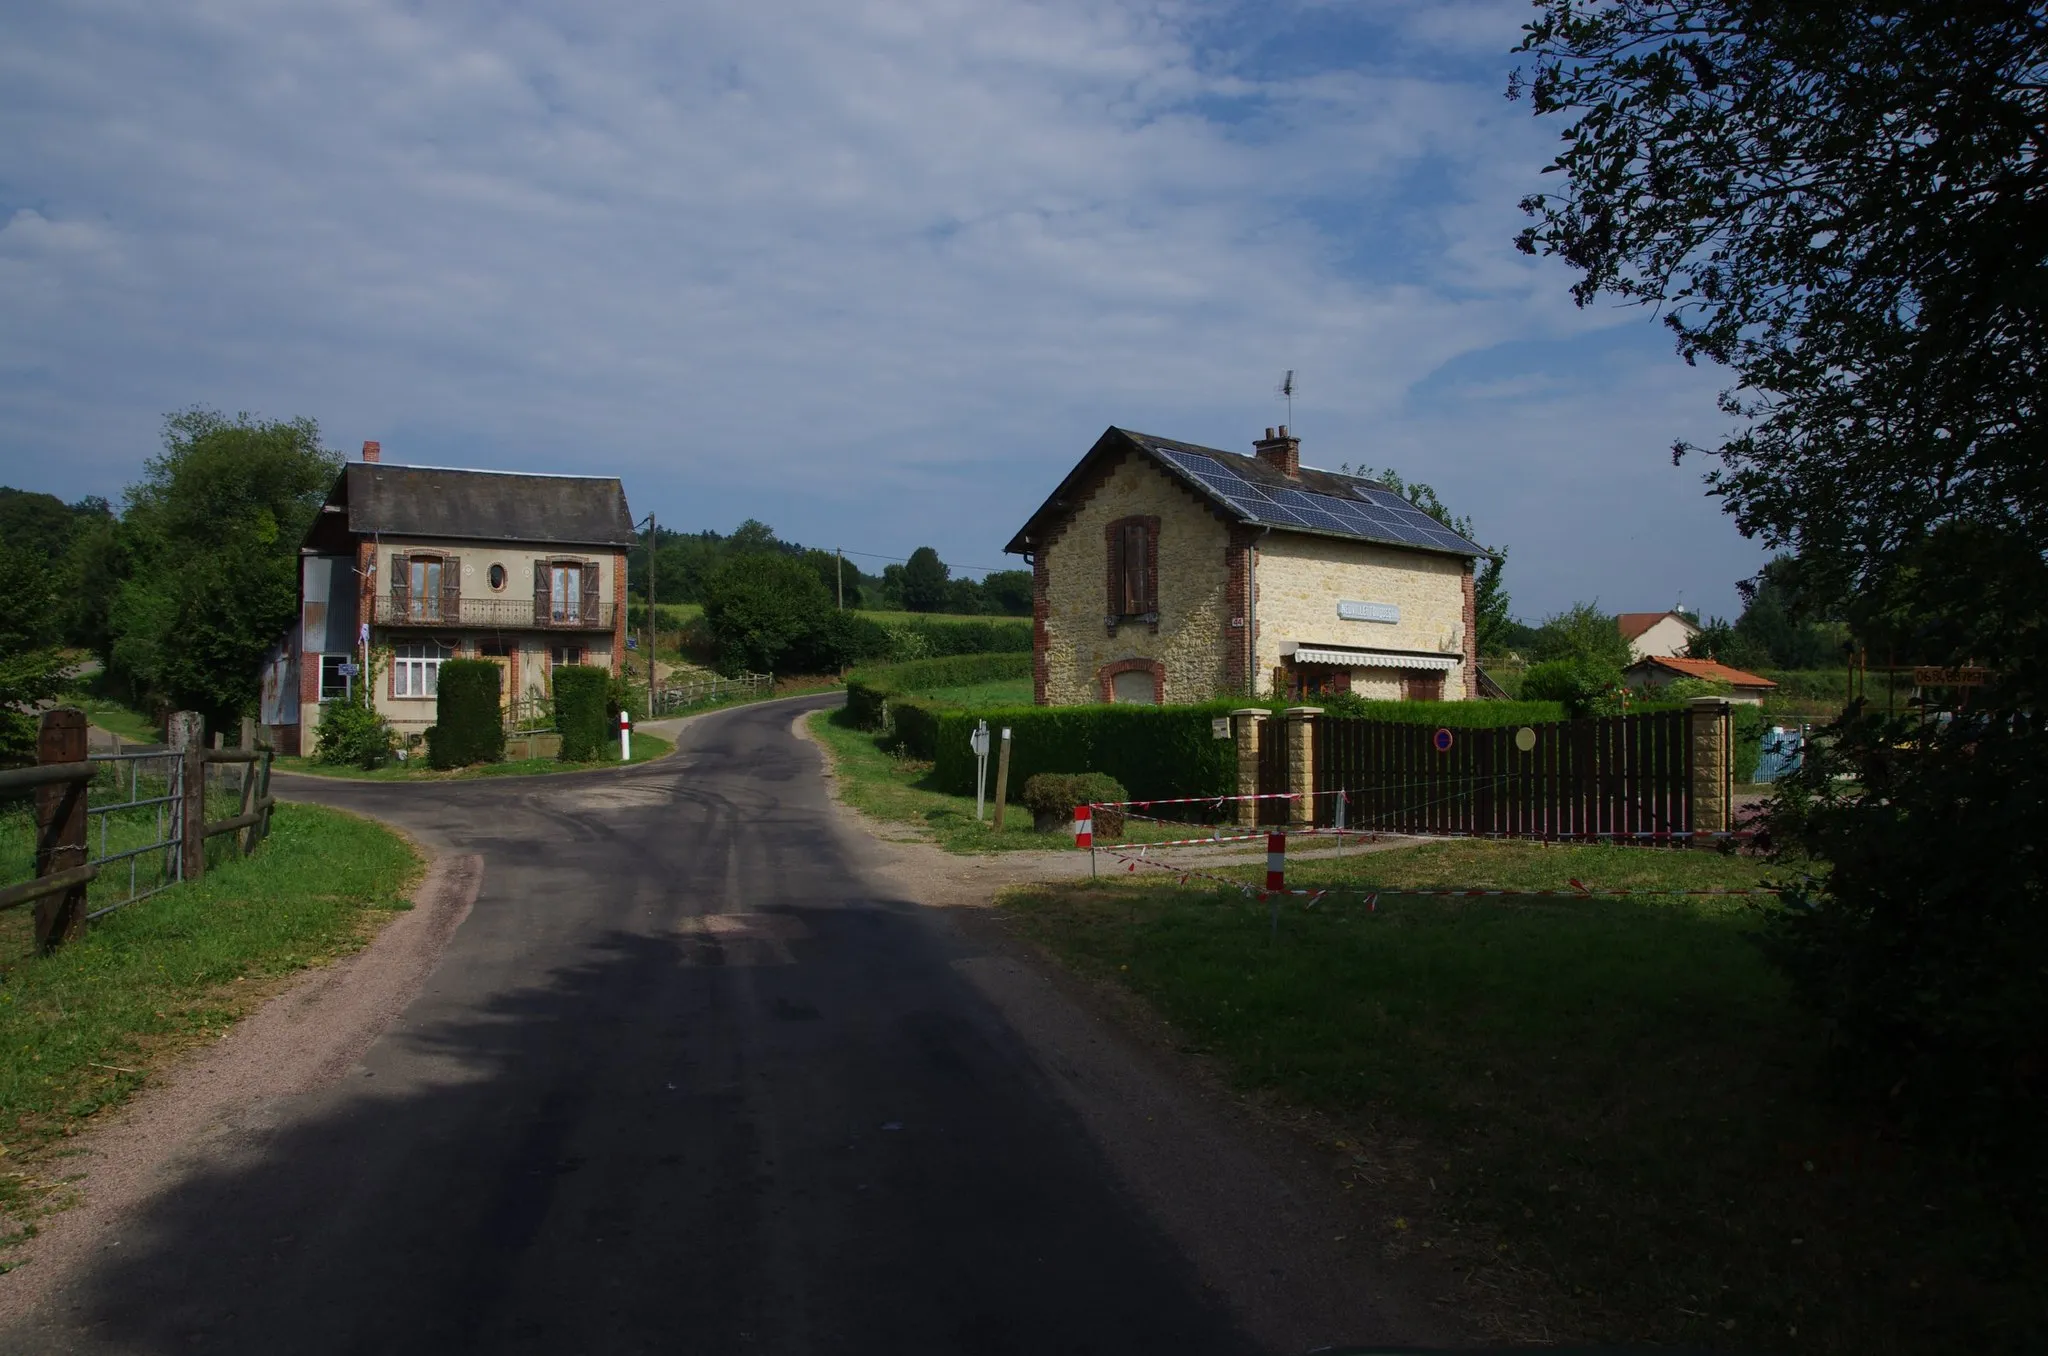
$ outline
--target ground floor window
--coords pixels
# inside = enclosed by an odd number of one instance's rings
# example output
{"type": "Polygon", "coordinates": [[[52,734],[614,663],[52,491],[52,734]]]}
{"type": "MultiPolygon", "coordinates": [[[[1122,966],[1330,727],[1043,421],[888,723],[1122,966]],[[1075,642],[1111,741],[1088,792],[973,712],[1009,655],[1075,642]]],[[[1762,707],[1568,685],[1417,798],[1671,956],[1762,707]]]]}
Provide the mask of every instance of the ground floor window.
{"type": "Polygon", "coordinates": [[[579,645],[553,645],[551,649],[551,667],[566,665],[580,665],[584,663],[585,648],[579,645]]]}
{"type": "Polygon", "coordinates": [[[346,699],[352,692],[352,674],[342,672],[345,665],[353,671],[357,666],[348,652],[318,655],[320,683],[318,701],[325,702],[346,699]]]}
{"type": "Polygon", "coordinates": [[[401,644],[395,647],[393,665],[392,690],[395,697],[433,697],[438,693],[438,672],[441,664],[455,655],[452,648],[430,641],[401,644]]]}
{"type": "Polygon", "coordinates": [[[1287,697],[1299,703],[1351,691],[1351,675],[1348,669],[1319,666],[1305,667],[1290,667],[1285,670],[1287,697]]]}
{"type": "Polygon", "coordinates": [[[1442,671],[1412,671],[1404,671],[1404,699],[1411,701],[1440,701],[1444,699],[1445,675],[1442,671]]]}

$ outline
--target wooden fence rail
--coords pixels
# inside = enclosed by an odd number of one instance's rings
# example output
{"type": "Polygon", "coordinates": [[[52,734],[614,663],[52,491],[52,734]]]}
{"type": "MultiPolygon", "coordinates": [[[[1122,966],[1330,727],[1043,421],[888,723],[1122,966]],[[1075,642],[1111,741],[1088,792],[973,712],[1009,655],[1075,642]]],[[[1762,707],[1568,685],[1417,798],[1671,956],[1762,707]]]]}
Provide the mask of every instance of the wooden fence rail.
{"type": "MultiPolygon", "coordinates": [[[[92,785],[101,767],[89,753],[84,712],[62,707],[43,714],[34,767],[0,770],[0,797],[34,792],[34,879],[0,888],[0,911],[34,903],[36,944],[44,953],[82,934],[87,923],[87,892],[109,860],[132,860],[139,852],[160,850],[166,857],[166,883],[203,878],[206,867],[204,844],[209,837],[241,831],[241,855],[249,855],[266,836],[275,800],[269,789],[273,750],[255,747],[249,721],[244,723],[242,749],[206,749],[201,724],[193,713],[174,713],[170,723],[174,748],[158,756],[169,766],[163,795],[136,802],[118,800],[105,807],[92,806],[92,785]],[[142,848],[125,848],[92,858],[88,840],[88,816],[140,806],[162,807],[170,802],[169,827],[142,848]],[[205,766],[210,763],[242,766],[238,814],[215,821],[205,821],[205,766]]],[[[138,898],[131,883],[131,896],[97,911],[102,914],[138,898]]]]}

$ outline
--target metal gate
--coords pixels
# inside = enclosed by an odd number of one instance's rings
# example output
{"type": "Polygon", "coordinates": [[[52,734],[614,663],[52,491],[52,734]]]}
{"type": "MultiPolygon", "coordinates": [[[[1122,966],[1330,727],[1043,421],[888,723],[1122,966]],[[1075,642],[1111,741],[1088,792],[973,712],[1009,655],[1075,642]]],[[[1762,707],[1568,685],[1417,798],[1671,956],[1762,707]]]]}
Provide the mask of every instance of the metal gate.
{"type": "Polygon", "coordinates": [[[1348,827],[1392,832],[1567,839],[1665,840],[1692,830],[1692,753],[1686,712],[1674,711],[1514,727],[1439,730],[1425,725],[1315,717],[1316,823],[1333,825],[1341,812],[1348,827]]]}

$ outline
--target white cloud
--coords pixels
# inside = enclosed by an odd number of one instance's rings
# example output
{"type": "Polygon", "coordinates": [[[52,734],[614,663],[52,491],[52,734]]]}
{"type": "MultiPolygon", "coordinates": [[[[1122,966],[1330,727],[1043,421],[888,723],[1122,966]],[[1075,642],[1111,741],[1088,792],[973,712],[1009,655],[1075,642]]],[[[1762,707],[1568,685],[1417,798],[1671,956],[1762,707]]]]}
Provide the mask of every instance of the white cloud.
{"type": "Polygon", "coordinates": [[[1619,531],[1599,485],[1632,486],[1694,550],[1675,553],[1708,590],[1747,570],[1750,554],[1687,487],[1642,483],[1635,464],[1712,413],[1701,391],[1650,363],[1617,367],[1619,386],[1509,389],[1514,372],[1488,376],[1493,396],[1412,408],[1412,392],[1447,363],[1510,338],[1572,343],[1615,317],[1572,312],[1561,271],[1513,255],[1514,204],[1548,151],[1548,135],[1502,99],[1498,6],[1376,8],[1392,51],[1436,53],[1392,69],[1362,35],[1356,58],[1280,75],[1200,42],[1213,11],[1080,0],[698,6],[301,5],[218,0],[195,9],[127,1],[16,21],[0,71],[0,478],[76,493],[116,490],[153,446],[161,412],[194,402],[318,417],[337,447],[380,436],[391,458],[618,471],[636,504],[680,525],[728,526],[751,513],[803,538],[898,553],[929,539],[948,557],[983,563],[1105,423],[1240,446],[1279,415],[1268,389],[1285,366],[1303,370],[1299,423],[1325,448],[1406,447],[1445,468],[1487,465],[1466,491],[1481,524],[1541,500],[1546,517],[1507,530],[1540,611],[1601,588],[1585,544],[1619,531]],[[1552,463],[1590,473],[1592,498],[1552,498],[1485,450],[1520,428],[1552,463]]]}

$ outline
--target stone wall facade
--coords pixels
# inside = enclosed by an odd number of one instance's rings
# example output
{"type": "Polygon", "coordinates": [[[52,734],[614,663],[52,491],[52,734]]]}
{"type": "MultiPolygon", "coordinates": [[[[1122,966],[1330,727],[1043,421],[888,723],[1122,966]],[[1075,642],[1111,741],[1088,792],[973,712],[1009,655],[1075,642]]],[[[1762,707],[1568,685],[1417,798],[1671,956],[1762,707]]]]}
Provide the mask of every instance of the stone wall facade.
{"type": "MultiPolygon", "coordinates": [[[[1445,675],[1444,698],[1457,700],[1475,695],[1476,669],[1470,563],[1458,557],[1310,535],[1275,532],[1261,542],[1256,559],[1256,618],[1258,670],[1263,694],[1294,645],[1420,652],[1454,658],[1459,662],[1445,675]],[[1391,623],[1340,619],[1339,601],[1387,603],[1399,608],[1399,621],[1391,623]]],[[[1405,694],[1401,670],[1362,668],[1350,672],[1350,691],[1368,700],[1397,700],[1405,694]]]]}
{"type": "Polygon", "coordinates": [[[1103,702],[1113,673],[1156,668],[1164,701],[1202,701],[1228,689],[1226,635],[1231,614],[1227,596],[1231,579],[1228,526],[1194,492],[1136,455],[1127,454],[1104,469],[1059,528],[1036,550],[1034,562],[1034,688],[1040,704],[1065,705],[1103,702]],[[1108,528],[1127,519],[1156,519],[1157,626],[1136,622],[1108,626],[1111,590],[1108,528]]]}

